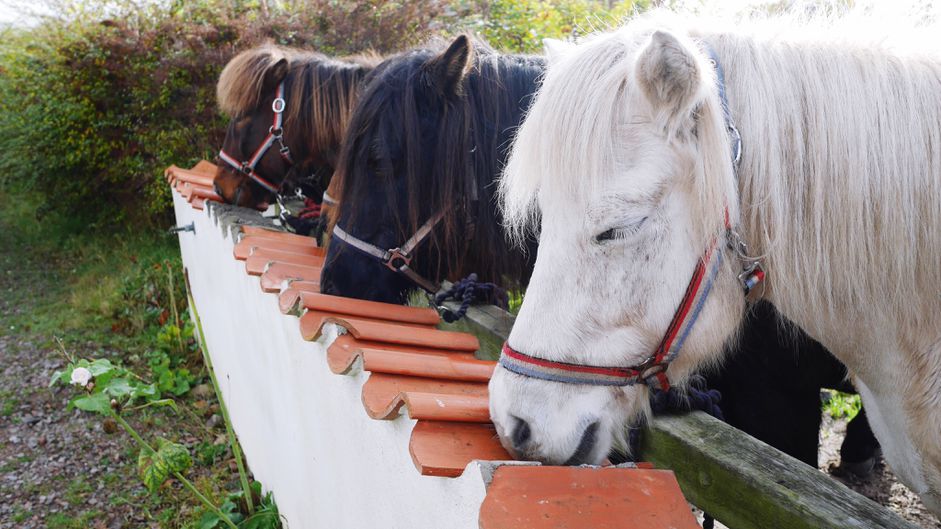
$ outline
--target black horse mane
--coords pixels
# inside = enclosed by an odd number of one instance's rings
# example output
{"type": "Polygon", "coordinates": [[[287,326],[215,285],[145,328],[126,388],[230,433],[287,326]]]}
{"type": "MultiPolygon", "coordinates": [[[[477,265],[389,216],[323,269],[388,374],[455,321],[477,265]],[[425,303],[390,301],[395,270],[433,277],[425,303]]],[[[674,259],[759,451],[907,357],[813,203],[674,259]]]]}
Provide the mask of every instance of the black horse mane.
{"type": "Polygon", "coordinates": [[[496,181],[509,154],[513,136],[529,107],[545,67],[541,57],[498,54],[482,43],[463,41],[469,54],[455,65],[444,63],[461,38],[446,51],[438,45],[405,52],[386,60],[373,71],[352,118],[335,178],[341,206],[350,205],[349,210],[333,216],[334,221],[343,217],[346,228],[367,233],[376,212],[359,207],[376,188],[398,190],[388,195],[388,206],[395,215],[399,239],[403,242],[431,217],[444,210],[444,218],[428,245],[438,262],[422,265],[423,272],[434,277],[459,277],[475,271],[483,279],[500,282],[525,283],[533,266],[506,241],[496,200],[496,181]],[[404,167],[392,167],[392,160],[404,160],[404,167]],[[448,76],[457,74],[460,79],[450,84],[448,76]],[[448,70],[463,67],[462,73],[448,70]]]}

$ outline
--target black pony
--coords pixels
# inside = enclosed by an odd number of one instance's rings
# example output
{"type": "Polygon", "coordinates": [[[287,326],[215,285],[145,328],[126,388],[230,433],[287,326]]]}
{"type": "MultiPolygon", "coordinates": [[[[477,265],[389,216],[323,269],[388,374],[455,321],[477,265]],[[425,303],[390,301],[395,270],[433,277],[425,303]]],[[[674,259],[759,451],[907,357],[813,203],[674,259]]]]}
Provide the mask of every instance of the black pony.
{"type": "MultiPolygon", "coordinates": [[[[535,244],[525,252],[513,249],[502,234],[500,214],[493,195],[514,131],[521,122],[537,87],[545,65],[539,58],[498,54],[461,36],[442,52],[426,49],[403,53],[382,63],[373,72],[352,116],[334,183],[338,191],[340,205],[321,278],[322,293],[403,304],[409,292],[418,288],[432,289],[440,280],[477,272],[483,280],[524,285],[532,271],[535,244]]],[[[816,342],[786,330],[771,305],[757,305],[743,332],[743,340],[730,355],[722,372],[707,376],[707,384],[723,391],[722,408],[729,423],[816,467],[821,387],[844,388],[846,369],[816,342]]],[[[853,420],[852,435],[844,445],[845,458],[856,462],[871,458],[877,446],[864,418],[853,420]]]]}
{"type": "Polygon", "coordinates": [[[261,207],[275,198],[276,192],[286,185],[304,186],[307,195],[319,201],[333,174],[340,151],[340,144],[364,78],[378,60],[369,55],[345,59],[333,59],[324,55],[266,44],[240,53],[226,65],[217,84],[217,99],[220,107],[231,119],[220,154],[220,161],[214,184],[217,193],[227,202],[246,207],[261,207]],[[276,108],[282,116],[281,130],[275,130],[276,108]],[[269,137],[273,140],[267,149],[261,149],[269,137]],[[258,162],[249,168],[255,154],[258,162]]]}
{"type": "Polygon", "coordinates": [[[542,57],[499,54],[461,35],[443,53],[427,49],[405,52],[380,64],[373,73],[351,118],[337,173],[340,205],[322,277],[322,292],[401,304],[416,282],[409,275],[395,271],[408,261],[407,270],[434,283],[475,271],[481,279],[503,283],[526,278],[533,267],[526,255],[506,244],[494,198],[494,183],[508,154],[514,132],[521,123],[545,67],[542,57]],[[398,255],[390,263],[344,240],[349,237],[383,249],[399,249],[430,220],[435,221],[430,232],[406,255],[398,255]]]}

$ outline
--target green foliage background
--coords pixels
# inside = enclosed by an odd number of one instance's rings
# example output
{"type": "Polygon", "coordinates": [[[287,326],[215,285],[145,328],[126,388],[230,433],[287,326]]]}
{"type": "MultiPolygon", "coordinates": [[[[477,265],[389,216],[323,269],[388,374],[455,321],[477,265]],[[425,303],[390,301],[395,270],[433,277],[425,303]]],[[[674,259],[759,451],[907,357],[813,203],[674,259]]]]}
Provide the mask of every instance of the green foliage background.
{"type": "Polygon", "coordinates": [[[136,226],[165,225],[169,217],[170,191],[160,176],[167,165],[189,166],[202,158],[213,159],[224,133],[225,120],[216,110],[213,86],[223,66],[236,52],[267,40],[335,55],[348,55],[372,49],[384,54],[415,45],[434,35],[450,36],[465,31],[477,32],[499,50],[538,52],[544,37],[561,38],[615,21],[635,7],[633,2],[606,2],[591,0],[480,0],[405,2],[370,0],[312,0],[293,2],[270,2],[265,15],[258,3],[227,0],[175,1],[138,6],[131,1],[103,4],[86,0],[56,2],[56,13],[31,28],[8,28],[0,42],[0,190],[32,192],[42,198],[36,213],[40,220],[49,215],[67,219],[77,231],[118,223],[136,226]]]}

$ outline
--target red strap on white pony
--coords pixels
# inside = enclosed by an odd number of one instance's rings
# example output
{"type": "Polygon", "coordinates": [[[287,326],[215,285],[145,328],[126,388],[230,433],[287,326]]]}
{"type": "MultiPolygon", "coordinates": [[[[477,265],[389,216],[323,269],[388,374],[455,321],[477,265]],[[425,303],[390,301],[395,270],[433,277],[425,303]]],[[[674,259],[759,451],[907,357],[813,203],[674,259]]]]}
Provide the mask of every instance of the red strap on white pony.
{"type": "Polygon", "coordinates": [[[284,82],[282,81],[278,86],[272,105],[272,110],[274,115],[273,122],[265,139],[248,160],[240,162],[222,149],[219,153],[220,159],[235,169],[241,172],[266,190],[276,194],[280,188],[259,175],[255,170],[256,166],[276,141],[280,144],[279,154],[290,166],[294,163],[290,153],[290,149],[283,143],[283,114],[286,104],[284,97],[284,82]]]}
{"type": "Polygon", "coordinates": [[[499,364],[509,371],[522,375],[549,381],[577,384],[611,386],[628,386],[643,381],[649,385],[665,391],[671,387],[665,372],[672,360],[676,358],[689,335],[710,293],[722,261],[722,252],[718,248],[718,237],[714,237],[701,259],[697,263],[683,297],[660,343],[653,354],[640,364],[629,368],[580,365],[537,358],[514,350],[508,343],[504,344],[499,364]]]}

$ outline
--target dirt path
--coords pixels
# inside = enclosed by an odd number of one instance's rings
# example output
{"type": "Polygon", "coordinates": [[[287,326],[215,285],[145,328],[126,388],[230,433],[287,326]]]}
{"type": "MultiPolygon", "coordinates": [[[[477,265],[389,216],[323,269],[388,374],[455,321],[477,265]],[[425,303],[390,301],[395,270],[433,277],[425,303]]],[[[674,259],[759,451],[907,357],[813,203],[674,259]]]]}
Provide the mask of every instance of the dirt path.
{"type": "MultiPolygon", "coordinates": [[[[124,432],[106,433],[101,418],[77,410],[65,411],[72,390],[48,387],[53,372],[64,367],[67,362],[52,339],[28,327],[34,311],[65,306],[70,302],[69,281],[71,263],[55,262],[56,255],[50,256],[30,246],[29,238],[4,225],[0,217],[0,247],[14,249],[0,254],[0,529],[56,529],[179,528],[198,519],[200,508],[192,497],[171,481],[156,495],[148,494],[136,474],[137,448],[124,432]]],[[[190,397],[178,416],[164,408],[129,418],[148,440],[158,435],[183,443],[196,455],[199,444],[213,448],[222,429],[211,413],[212,392],[203,385],[201,395],[190,397]]],[[[189,475],[205,493],[217,499],[220,489],[232,483],[230,468],[217,460],[193,467],[189,475]]],[[[127,361],[125,352],[103,349],[101,344],[82,342],[78,332],[63,337],[74,356],[101,357],[127,361]]],[[[111,330],[92,328],[92,332],[105,333],[111,330]]]]}

